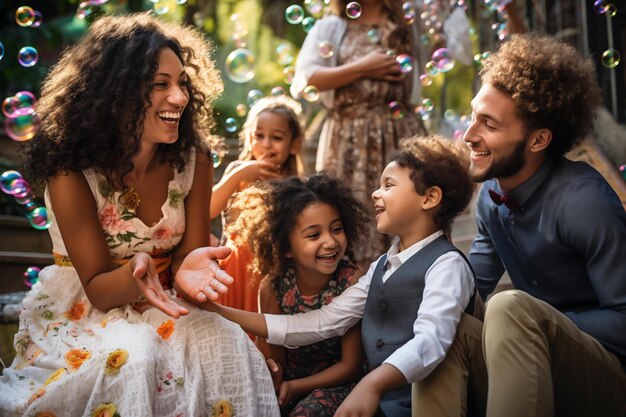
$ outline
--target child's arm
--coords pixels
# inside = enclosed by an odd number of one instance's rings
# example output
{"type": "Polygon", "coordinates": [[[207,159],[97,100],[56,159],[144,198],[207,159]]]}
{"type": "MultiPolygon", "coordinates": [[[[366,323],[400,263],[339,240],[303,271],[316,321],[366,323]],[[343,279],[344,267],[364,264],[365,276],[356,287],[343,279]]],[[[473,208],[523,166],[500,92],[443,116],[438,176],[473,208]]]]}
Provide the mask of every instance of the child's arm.
{"type": "MultiPolygon", "coordinates": [[[[268,361],[268,365],[274,384],[277,391],[282,381],[282,372],[285,368],[286,359],[285,348],[281,346],[268,344],[265,338],[257,338],[257,346],[269,362],[271,358],[274,362],[271,367],[268,361]],[[272,369],[275,364],[276,368],[272,369]]],[[[272,287],[270,280],[265,280],[260,284],[259,291],[259,306],[261,313],[278,314],[283,314],[277,300],[275,291],[272,287]]]]}
{"type": "Polygon", "coordinates": [[[212,220],[219,215],[226,207],[229,199],[240,187],[242,183],[247,184],[252,183],[258,180],[269,179],[280,179],[279,168],[269,162],[253,160],[241,163],[237,161],[230,164],[226,169],[219,183],[213,186],[210,207],[210,216],[212,220]]]}
{"type": "Polygon", "coordinates": [[[340,361],[318,373],[304,378],[283,382],[279,394],[278,400],[281,405],[286,404],[293,399],[301,397],[319,388],[327,388],[342,385],[350,382],[354,380],[360,375],[363,368],[364,360],[364,354],[361,342],[361,321],[351,328],[342,338],[341,342],[342,354],[340,361]]]}

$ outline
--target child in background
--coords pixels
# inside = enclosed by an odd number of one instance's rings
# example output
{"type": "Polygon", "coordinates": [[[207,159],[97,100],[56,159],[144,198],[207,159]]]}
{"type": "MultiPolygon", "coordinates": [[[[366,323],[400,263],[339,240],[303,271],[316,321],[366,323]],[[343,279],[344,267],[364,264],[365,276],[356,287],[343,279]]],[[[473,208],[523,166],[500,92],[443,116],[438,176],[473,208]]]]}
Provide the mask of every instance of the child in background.
{"type": "MultiPolygon", "coordinates": [[[[244,147],[237,161],[232,162],[226,169],[222,178],[213,188],[210,213],[212,219],[223,213],[222,222],[224,231],[231,220],[237,218],[239,213],[230,207],[231,198],[254,182],[264,180],[286,178],[294,175],[303,176],[303,165],[299,154],[304,136],[300,120],[301,108],[298,102],[288,97],[263,97],[251,108],[240,134],[244,147]]],[[[223,233],[222,243],[232,249],[231,255],[219,263],[223,269],[236,279],[227,294],[221,296],[220,302],[226,306],[257,312],[258,285],[251,284],[256,281],[248,267],[252,260],[249,250],[245,247],[234,244],[232,235],[223,233]]],[[[241,210],[248,209],[242,206],[241,210]]]]}
{"type": "MultiPolygon", "coordinates": [[[[262,313],[281,314],[296,314],[318,309],[355,283],[361,274],[351,261],[355,248],[359,248],[365,234],[367,223],[371,220],[367,209],[341,180],[322,174],[303,180],[295,177],[282,181],[275,181],[250,187],[239,195],[232,206],[243,210],[241,216],[228,226],[228,231],[237,237],[237,241],[250,249],[253,255],[252,266],[255,273],[263,278],[260,287],[260,309],[262,313]]],[[[355,325],[342,337],[335,337],[293,350],[260,341],[261,350],[276,364],[268,361],[274,372],[278,398],[284,416],[333,416],[338,406],[345,399],[364,370],[360,326],[355,325]]]]}
{"type": "Polygon", "coordinates": [[[369,372],[355,387],[336,412],[335,416],[371,416],[382,413],[388,417],[410,417],[412,407],[416,416],[466,416],[466,408],[475,403],[483,415],[487,388],[480,384],[486,372],[482,358],[481,322],[468,314],[475,290],[474,276],[467,260],[446,238],[454,218],[465,209],[471,198],[474,186],[468,174],[469,162],[466,149],[442,137],[436,136],[427,138],[415,137],[401,141],[400,153],[387,166],[381,175],[380,186],[373,194],[378,232],[398,237],[388,252],[371,265],[366,275],[327,305],[317,310],[295,315],[258,315],[208,303],[204,306],[240,324],[247,331],[268,338],[267,343],[289,346],[301,346],[343,334],[362,318],[362,336],[369,372]],[[411,400],[411,383],[416,383],[415,400],[411,400]],[[462,367],[458,364],[461,359],[469,361],[469,366],[462,367]]]}

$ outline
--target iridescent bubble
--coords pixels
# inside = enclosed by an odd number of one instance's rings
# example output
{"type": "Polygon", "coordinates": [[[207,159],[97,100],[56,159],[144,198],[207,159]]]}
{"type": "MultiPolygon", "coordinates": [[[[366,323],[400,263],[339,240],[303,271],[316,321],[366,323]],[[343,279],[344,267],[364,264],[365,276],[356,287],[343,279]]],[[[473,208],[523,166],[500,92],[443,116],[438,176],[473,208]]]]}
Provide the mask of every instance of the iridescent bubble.
{"type": "Polygon", "coordinates": [[[19,26],[26,27],[31,26],[35,19],[35,11],[31,7],[27,6],[18,7],[15,13],[15,18],[16,22],[19,26]]]}
{"type": "Polygon", "coordinates": [[[9,170],[4,172],[0,176],[0,189],[5,193],[10,195],[12,194],[11,189],[11,183],[17,179],[23,179],[22,175],[17,171],[13,170],[9,170]]]}
{"type": "Polygon", "coordinates": [[[236,113],[238,117],[243,117],[247,115],[248,109],[246,105],[244,104],[238,104],[236,107],[236,113]]]}
{"type": "Polygon", "coordinates": [[[362,13],[362,9],[361,5],[357,2],[349,2],[346,6],[345,11],[346,15],[350,18],[352,19],[356,19],[360,17],[362,13]]]}
{"type": "Polygon", "coordinates": [[[33,107],[35,103],[35,96],[31,93],[27,91],[21,91],[12,97],[8,97],[3,101],[2,106],[2,111],[5,116],[10,117],[17,117],[17,116],[33,114],[34,112],[33,107]]]}
{"type": "Polygon", "coordinates": [[[415,21],[416,16],[416,12],[413,6],[413,3],[409,1],[402,3],[403,16],[405,24],[410,25],[414,23],[415,21]]]}
{"type": "Polygon", "coordinates": [[[609,3],[606,8],[606,10],[605,14],[609,16],[610,17],[614,17],[617,13],[617,8],[614,3],[609,3]]]}
{"type": "Polygon", "coordinates": [[[213,163],[214,168],[216,168],[220,166],[222,162],[222,160],[218,153],[212,153],[213,163]]]}
{"type": "Polygon", "coordinates": [[[434,105],[432,100],[429,98],[424,98],[422,101],[422,105],[426,111],[431,111],[434,109],[434,105]]]}
{"type": "Polygon", "coordinates": [[[33,211],[38,207],[36,202],[31,200],[29,201],[27,201],[24,205],[24,209],[28,212],[26,213],[30,213],[33,211]]]}
{"type": "Polygon", "coordinates": [[[49,228],[51,223],[48,218],[47,209],[44,207],[37,207],[36,209],[26,215],[32,227],[38,230],[45,230],[49,228]]]}
{"type": "Polygon", "coordinates": [[[254,78],[255,66],[255,57],[248,49],[240,48],[232,51],[226,58],[225,69],[227,76],[233,81],[237,83],[245,83],[254,78]]]}
{"type": "Polygon", "coordinates": [[[621,60],[621,55],[617,50],[613,49],[609,49],[604,51],[601,57],[601,62],[605,67],[610,68],[614,68],[618,66],[621,60]]]}
{"type": "Polygon", "coordinates": [[[306,101],[311,102],[316,102],[319,98],[319,92],[318,88],[312,85],[309,85],[304,88],[302,92],[302,96],[306,101]]]}
{"type": "Polygon", "coordinates": [[[235,119],[231,117],[225,120],[225,130],[230,133],[232,133],[236,131],[237,129],[238,128],[236,119],[235,119]]]}
{"type": "Polygon", "coordinates": [[[440,72],[447,72],[451,70],[454,66],[454,61],[451,53],[449,49],[445,48],[439,48],[432,54],[431,58],[440,72]]]}
{"type": "Polygon", "coordinates": [[[367,36],[371,43],[376,44],[380,41],[380,38],[378,29],[374,28],[370,29],[369,29],[367,33],[367,36]]]}
{"type": "Polygon", "coordinates": [[[422,120],[428,120],[430,117],[430,111],[426,110],[423,105],[416,106],[414,111],[417,116],[418,117],[422,120]]]}
{"type": "Polygon", "coordinates": [[[40,121],[39,116],[35,113],[32,114],[21,115],[14,117],[9,117],[5,119],[4,128],[7,135],[15,141],[26,141],[32,139],[40,128],[40,121]]]}
{"type": "Polygon", "coordinates": [[[444,116],[445,120],[450,121],[452,121],[456,119],[456,113],[455,111],[451,109],[447,109],[446,111],[445,109],[444,116]]]}
{"type": "Polygon", "coordinates": [[[323,58],[329,58],[333,56],[334,54],[334,46],[331,42],[327,41],[322,41],[318,44],[319,52],[320,56],[323,58]]]}
{"type": "Polygon", "coordinates": [[[40,27],[43,22],[43,17],[42,13],[36,10],[34,12],[34,18],[31,27],[40,27]]]}
{"type": "Polygon", "coordinates": [[[279,86],[272,88],[270,93],[272,97],[273,96],[282,96],[286,95],[286,92],[284,88],[280,86],[279,86]]]}
{"type": "Polygon", "coordinates": [[[19,199],[24,198],[32,194],[29,183],[23,178],[19,178],[12,181],[9,188],[9,194],[19,199]]]}
{"type": "Polygon", "coordinates": [[[166,0],[160,0],[162,1],[155,2],[153,5],[153,9],[155,13],[159,15],[163,15],[169,12],[170,10],[170,6],[168,1],[166,0]]]}
{"type": "Polygon", "coordinates": [[[283,66],[289,65],[294,62],[294,57],[296,53],[294,48],[292,44],[288,43],[282,43],[276,48],[276,52],[278,56],[278,63],[283,66]]]}
{"type": "Polygon", "coordinates": [[[429,74],[421,74],[419,77],[421,85],[426,87],[432,85],[432,79],[427,75],[429,74]]]}
{"type": "Polygon", "coordinates": [[[599,14],[604,14],[607,10],[607,4],[605,0],[596,0],[594,3],[594,10],[599,14]]]}
{"type": "Polygon", "coordinates": [[[247,97],[247,102],[248,106],[252,107],[256,102],[264,96],[263,92],[262,91],[257,89],[253,89],[248,92],[247,97]]]}
{"type": "Polygon", "coordinates": [[[32,267],[27,268],[23,275],[24,279],[24,283],[30,288],[31,287],[36,283],[38,282],[38,280],[39,274],[41,270],[40,268],[35,266],[30,266],[32,267]]]}
{"type": "Polygon", "coordinates": [[[4,46],[2,42],[0,42],[0,61],[4,56],[5,50],[4,46]]]}
{"type": "Polygon", "coordinates": [[[288,23],[293,24],[300,24],[304,18],[304,11],[302,7],[298,5],[291,5],[286,8],[285,13],[285,17],[288,23]]]}
{"type": "Polygon", "coordinates": [[[323,1],[319,0],[305,0],[304,3],[305,7],[309,13],[317,18],[321,17],[323,12],[324,5],[323,1]]]}
{"type": "Polygon", "coordinates": [[[401,54],[396,57],[396,62],[398,63],[399,67],[401,73],[406,74],[410,73],[413,69],[413,59],[410,55],[406,54],[401,54]]]}
{"type": "Polygon", "coordinates": [[[96,6],[100,6],[108,2],[110,0],[88,0],[91,5],[96,6]]]}
{"type": "Polygon", "coordinates": [[[503,23],[494,23],[491,28],[495,31],[497,36],[499,40],[504,40],[508,35],[507,23],[505,22],[501,22],[503,23]]]}
{"type": "Polygon", "coordinates": [[[622,165],[619,167],[619,171],[623,179],[626,180],[626,165],[622,165]]]}
{"type": "Polygon", "coordinates": [[[402,106],[399,102],[395,101],[391,101],[388,105],[389,110],[391,118],[396,120],[400,119],[405,116],[404,115],[403,107],[402,106]]]}
{"type": "Polygon", "coordinates": [[[435,76],[440,73],[440,71],[434,61],[428,61],[425,65],[426,73],[431,76],[435,76]]]}
{"type": "Polygon", "coordinates": [[[283,69],[283,74],[285,83],[290,85],[293,81],[295,74],[295,67],[293,66],[288,66],[283,69]]]}
{"type": "Polygon", "coordinates": [[[301,25],[302,23],[303,30],[307,33],[311,30],[315,23],[315,18],[311,17],[307,17],[303,19],[301,25]]]}
{"type": "Polygon", "coordinates": [[[38,52],[34,47],[30,46],[22,47],[18,53],[18,61],[21,66],[26,67],[31,67],[35,65],[38,60],[38,52]]]}
{"type": "Polygon", "coordinates": [[[76,11],[76,17],[80,19],[84,19],[92,13],[94,9],[93,5],[88,2],[89,1],[84,1],[79,4],[79,5],[76,11]]]}

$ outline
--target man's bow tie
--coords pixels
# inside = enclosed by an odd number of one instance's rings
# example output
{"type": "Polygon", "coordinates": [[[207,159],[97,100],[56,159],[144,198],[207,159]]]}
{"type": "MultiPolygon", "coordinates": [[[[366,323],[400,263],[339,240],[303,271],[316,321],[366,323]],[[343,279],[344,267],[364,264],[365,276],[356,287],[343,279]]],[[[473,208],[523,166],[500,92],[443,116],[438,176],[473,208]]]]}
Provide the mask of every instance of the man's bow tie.
{"type": "Polygon", "coordinates": [[[488,191],[491,198],[494,203],[499,206],[503,204],[510,210],[516,212],[524,212],[523,207],[514,200],[510,195],[506,194],[501,195],[493,189],[489,189],[488,191]]]}

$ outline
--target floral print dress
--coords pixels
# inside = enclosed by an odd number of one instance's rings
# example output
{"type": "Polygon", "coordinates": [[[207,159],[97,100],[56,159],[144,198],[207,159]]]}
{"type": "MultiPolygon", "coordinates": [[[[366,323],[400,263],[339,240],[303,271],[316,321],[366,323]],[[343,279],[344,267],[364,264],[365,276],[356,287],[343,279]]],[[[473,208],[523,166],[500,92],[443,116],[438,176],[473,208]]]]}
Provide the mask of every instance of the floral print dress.
{"type": "MultiPolygon", "coordinates": [[[[190,314],[174,320],[153,307],[141,313],[130,304],[104,313],[91,306],[77,274],[68,257],[46,191],[46,202],[52,223],[50,231],[56,263],[40,271],[39,280],[23,300],[19,330],[15,337],[16,359],[0,378],[0,416],[54,415],[59,416],[231,416],[279,416],[279,411],[270,376],[263,357],[240,327],[215,314],[187,305],[190,314]]],[[[113,260],[120,264],[140,251],[153,254],[164,286],[172,280],[169,271],[169,252],[181,241],[185,228],[184,200],[190,190],[194,172],[195,152],[191,153],[185,171],[175,173],[169,184],[168,198],[162,207],[163,218],[149,227],[119,203],[120,195],[107,187],[103,177],[91,170],[85,170],[84,174],[94,195],[102,228],[113,260]]],[[[123,201],[127,208],[133,201],[123,201]]]]}
{"type": "MultiPolygon", "coordinates": [[[[296,314],[318,309],[331,302],[334,297],[340,294],[349,286],[356,271],[356,267],[342,260],[334,275],[318,295],[302,295],[298,289],[294,270],[290,267],[283,276],[276,280],[273,284],[280,308],[283,314],[296,314]]],[[[338,362],[341,358],[341,337],[335,337],[314,344],[300,347],[296,349],[286,349],[286,362],[284,372],[284,380],[290,380],[302,378],[318,373],[338,362]]],[[[283,411],[283,415],[302,417],[306,416],[317,417],[332,417],[338,407],[351,391],[357,381],[352,383],[329,388],[317,389],[305,397],[287,405],[283,411]]]]}

